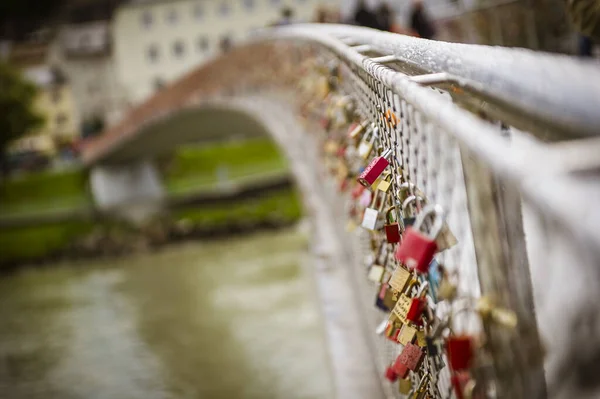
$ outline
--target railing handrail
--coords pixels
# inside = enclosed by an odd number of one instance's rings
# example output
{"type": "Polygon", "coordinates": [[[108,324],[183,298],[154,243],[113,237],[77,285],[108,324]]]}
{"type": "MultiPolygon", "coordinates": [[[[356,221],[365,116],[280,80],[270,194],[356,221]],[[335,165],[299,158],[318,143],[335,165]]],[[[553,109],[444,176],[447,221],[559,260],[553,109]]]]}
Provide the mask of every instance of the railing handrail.
{"type": "Polygon", "coordinates": [[[372,51],[384,55],[392,55],[405,66],[424,74],[444,72],[466,89],[478,95],[480,99],[500,106],[515,117],[531,121],[531,125],[543,136],[545,132],[550,131],[564,139],[600,135],[600,66],[596,61],[578,59],[574,57],[533,51],[519,48],[507,48],[434,41],[358,27],[328,24],[300,24],[280,28],[267,34],[273,38],[289,36],[301,37],[308,35],[314,38],[320,35],[345,39],[355,45],[368,45],[372,51]]]}

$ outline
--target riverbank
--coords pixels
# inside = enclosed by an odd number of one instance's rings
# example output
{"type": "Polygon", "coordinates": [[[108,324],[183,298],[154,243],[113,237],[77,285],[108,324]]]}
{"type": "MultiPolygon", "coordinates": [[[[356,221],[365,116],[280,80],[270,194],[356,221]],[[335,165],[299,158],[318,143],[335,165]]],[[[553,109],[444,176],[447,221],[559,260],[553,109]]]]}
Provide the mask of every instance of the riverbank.
{"type": "Polygon", "coordinates": [[[253,139],[239,142],[213,144],[208,147],[183,147],[169,161],[159,160],[165,184],[169,194],[165,214],[144,226],[132,227],[99,214],[93,208],[86,184],[85,171],[76,169],[54,173],[46,172],[9,181],[0,189],[0,270],[10,270],[26,264],[48,264],[60,259],[74,259],[96,257],[116,256],[149,250],[185,239],[204,239],[231,234],[291,225],[299,220],[302,212],[299,197],[287,172],[287,164],[270,139],[253,139]]]}

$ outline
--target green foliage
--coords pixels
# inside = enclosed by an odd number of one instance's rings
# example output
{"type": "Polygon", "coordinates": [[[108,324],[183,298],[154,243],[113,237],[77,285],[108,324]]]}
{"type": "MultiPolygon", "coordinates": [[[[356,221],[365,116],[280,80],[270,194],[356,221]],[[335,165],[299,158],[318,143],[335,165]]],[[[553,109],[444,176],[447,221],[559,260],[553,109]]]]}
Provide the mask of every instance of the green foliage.
{"type": "Polygon", "coordinates": [[[25,133],[40,126],[44,121],[43,117],[34,111],[33,107],[33,103],[37,93],[37,88],[31,83],[23,79],[19,72],[6,63],[0,61],[0,156],[1,158],[9,142],[16,139],[25,133]]]}
{"type": "Polygon", "coordinates": [[[66,223],[6,229],[0,229],[0,263],[6,263],[16,261],[25,261],[43,257],[65,248],[77,238],[92,231],[94,225],[90,222],[70,222],[66,223]]]}
{"type": "Polygon", "coordinates": [[[271,195],[253,199],[240,201],[232,204],[221,205],[217,204],[200,208],[188,209],[180,211],[175,214],[176,218],[181,219],[186,219],[194,223],[208,228],[226,225],[234,225],[239,222],[250,223],[257,223],[268,220],[271,221],[292,222],[297,220],[301,217],[302,211],[299,195],[295,190],[290,189],[271,195]]]}
{"type": "Polygon", "coordinates": [[[170,193],[181,193],[196,190],[206,185],[214,184],[217,180],[217,169],[226,167],[228,179],[236,179],[269,172],[283,172],[287,170],[286,160],[280,155],[278,147],[269,138],[258,138],[241,141],[220,143],[213,145],[200,147],[194,146],[184,147],[178,150],[173,161],[165,174],[165,183],[170,193]]]}
{"type": "Polygon", "coordinates": [[[73,169],[58,172],[50,171],[29,174],[7,180],[0,187],[0,215],[4,215],[24,212],[29,213],[45,212],[58,209],[75,208],[91,204],[91,200],[88,194],[86,186],[86,177],[84,171],[80,169],[73,169]]]}

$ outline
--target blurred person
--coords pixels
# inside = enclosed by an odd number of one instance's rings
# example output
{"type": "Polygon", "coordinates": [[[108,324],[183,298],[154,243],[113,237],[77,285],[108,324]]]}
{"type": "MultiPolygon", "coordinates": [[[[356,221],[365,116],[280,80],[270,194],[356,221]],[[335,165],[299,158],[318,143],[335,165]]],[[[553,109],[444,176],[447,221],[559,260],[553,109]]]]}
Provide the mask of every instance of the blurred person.
{"type": "Polygon", "coordinates": [[[567,10],[569,17],[579,34],[578,53],[582,56],[592,56],[592,52],[594,43],[600,41],[600,0],[567,0],[567,10]]]}
{"type": "Polygon", "coordinates": [[[376,29],[381,29],[376,14],[370,11],[366,5],[365,0],[358,0],[356,11],[354,15],[354,22],[358,25],[365,27],[376,29]]]}
{"type": "Polygon", "coordinates": [[[393,14],[391,9],[389,5],[384,1],[379,7],[376,14],[379,26],[380,29],[386,31],[392,31],[393,21],[393,14]]]}
{"type": "Polygon", "coordinates": [[[325,23],[329,22],[329,17],[328,12],[326,8],[321,6],[316,10],[316,14],[314,20],[314,22],[319,23],[325,23]]]}
{"type": "Polygon", "coordinates": [[[411,29],[418,34],[419,37],[427,39],[433,39],[436,33],[432,22],[425,10],[422,0],[414,0],[412,4],[410,24],[411,29]]]}
{"type": "Polygon", "coordinates": [[[293,17],[294,13],[292,9],[289,7],[284,7],[281,12],[281,19],[274,25],[279,26],[283,26],[292,24],[293,17]]]}

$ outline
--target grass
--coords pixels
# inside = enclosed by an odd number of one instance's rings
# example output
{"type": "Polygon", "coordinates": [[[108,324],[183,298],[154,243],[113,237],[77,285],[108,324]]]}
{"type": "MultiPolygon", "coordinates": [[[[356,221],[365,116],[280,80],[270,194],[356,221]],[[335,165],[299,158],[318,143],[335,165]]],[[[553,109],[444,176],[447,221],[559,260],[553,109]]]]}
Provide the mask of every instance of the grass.
{"type": "MultiPolygon", "coordinates": [[[[220,173],[226,168],[227,179],[238,181],[262,175],[284,173],[289,169],[286,160],[280,155],[278,147],[268,138],[258,138],[243,141],[222,143],[200,147],[196,146],[184,147],[177,151],[164,176],[165,186],[170,195],[179,195],[201,190],[218,182],[220,173]]],[[[0,216],[12,216],[20,214],[53,212],[57,210],[72,209],[93,205],[87,189],[86,174],[82,168],[64,171],[29,174],[3,182],[0,186],[0,216]]],[[[271,195],[226,205],[215,205],[177,211],[173,216],[177,219],[187,219],[196,224],[208,228],[240,222],[251,224],[269,220],[288,222],[297,220],[301,215],[301,207],[297,192],[291,189],[271,195]]],[[[0,229],[0,263],[8,263],[16,261],[27,261],[46,256],[65,248],[77,238],[92,231],[94,224],[89,222],[72,222],[30,227],[0,229]]]]}
{"type": "Polygon", "coordinates": [[[34,212],[42,212],[76,208],[91,205],[91,200],[86,187],[87,176],[82,169],[72,169],[64,171],[48,171],[28,174],[7,180],[0,184],[0,215],[10,215],[34,212]]]}
{"type": "Polygon", "coordinates": [[[284,172],[288,170],[286,160],[280,155],[278,147],[268,138],[258,138],[244,141],[221,143],[207,147],[184,147],[179,150],[165,175],[165,186],[170,194],[180,194],[200,189],[204,187],[213,185],[219,181],[218,173],[222,173],[230,180],[241,180],[247,177],[272,172],[284,172]]]}
{"type": "Polygon", "coordinates": [[[23,227],[7,229],[0,229],[0,263],[7,263],[17,261],[27,261],[49,255],[67,247],[73,240],[92,231],[94,224],[90,222],[82,222],[84,221],[29,227],[23,227]]]}
{"type": "Polygon", "coordinates": [[[174,216],[178,219],[186,219],[197,225],[201,225],[208,228],[234,224],[241,221],[245,223],[256,223],[269,220],[276,220],[286,222],[290,222],[298,220],[302,215],[301,203],[297,191],[290,189],[272,195],[225,205],[215,205],[177,211],[174,216]]]}

